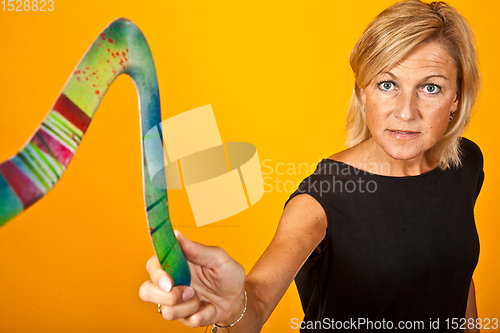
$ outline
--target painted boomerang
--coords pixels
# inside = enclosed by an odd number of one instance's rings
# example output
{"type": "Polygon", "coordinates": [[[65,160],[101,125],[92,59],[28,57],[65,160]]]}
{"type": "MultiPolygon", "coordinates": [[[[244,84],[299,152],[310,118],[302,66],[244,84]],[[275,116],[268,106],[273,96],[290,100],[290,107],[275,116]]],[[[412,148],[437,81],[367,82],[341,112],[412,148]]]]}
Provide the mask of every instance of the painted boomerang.
{"type": "Polygon", "coordinates": [[[131,77],[138,91],[141,123],[141,143],[144,195],[148,225],[154,248],[163,268],[172,276],[175,285],[189,285],[191,277],[187,263],[171,227],[165,178],[157,175],[149,175],[147,163],[155,163],[153,170],[160,170],[164,168],[163,149],[157,145],[148,144],[148,140],[153,139],[145,135],[151,129],[161,124],[161,114],[157,76],[151,52],[145,37],[135,24],[123,17],[114,21],[103,30],[79,62],[45,119],[18,154],[0,164],[0,226],[28,208],[52,189],[66,170],[80,143],[102,99],[110,86],[120,74],[125,73],[131,77]],[[145,158],[144,153],[145,149],[155,158],[145,158]]]}

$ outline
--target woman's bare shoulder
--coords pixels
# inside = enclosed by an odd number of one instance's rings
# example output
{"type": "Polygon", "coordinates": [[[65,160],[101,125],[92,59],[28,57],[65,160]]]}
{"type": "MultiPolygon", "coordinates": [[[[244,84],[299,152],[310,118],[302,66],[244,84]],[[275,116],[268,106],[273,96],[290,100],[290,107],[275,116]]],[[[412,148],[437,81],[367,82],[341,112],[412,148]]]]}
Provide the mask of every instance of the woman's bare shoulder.
{"type": "Polygon", "coordinates": [[[322,205],[312,196],[306,193],[302,193],[292,198],[286,206],[281,217],[280,222],[283,222],[287,225],[294,225],[293,230],[297,230],[301,228],[309,228],[321,230],[326,230],[327,224],[327,220],[326,213],[322,205]]]}

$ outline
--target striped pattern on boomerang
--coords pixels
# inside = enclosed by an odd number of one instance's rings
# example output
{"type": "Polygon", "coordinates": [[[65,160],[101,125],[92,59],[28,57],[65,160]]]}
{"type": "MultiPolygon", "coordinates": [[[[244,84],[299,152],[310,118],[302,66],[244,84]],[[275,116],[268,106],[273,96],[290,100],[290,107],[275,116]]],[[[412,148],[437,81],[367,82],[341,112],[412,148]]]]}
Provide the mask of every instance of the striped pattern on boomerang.
{"type": "Polygon", "coordinates": [[[32,136],[18,154],[0,164],[0,226],[28,208],[52,189],[66,170],[80,143],[102,99],[110,86],[119,75],[124,73],[130,76],[134,82],[138,92],[141,124],[141,143],[144,195],[148,225],[154,248],[162,266],[172,277],[175,285],[189,285],[191,277],[187,263],[171,227],[165,178],[154,175],[154,186],[148,171],[148,164],[154,163],[153,169],[160,170],[164,169],[163,148],[147,142],[158,140],[158,136],[152,137],[144,135],[157,126],[159,130],[158,134],[161,139],[161,114],[157,76],[151,52],[145,37],[135,24],[123,17],[112,22],[96,39],[76,67],[48,114],[32,136]],[[144,158],[144,152],[147,148],[148,154],[157,158],[144,158]]]}

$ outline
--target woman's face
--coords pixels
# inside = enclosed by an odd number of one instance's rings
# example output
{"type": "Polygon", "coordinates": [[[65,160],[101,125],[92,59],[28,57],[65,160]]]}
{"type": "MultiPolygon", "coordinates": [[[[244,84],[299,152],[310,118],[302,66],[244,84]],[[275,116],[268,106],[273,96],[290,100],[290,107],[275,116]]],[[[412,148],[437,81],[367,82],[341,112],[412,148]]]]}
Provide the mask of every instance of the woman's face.
{"type": "Polygon", "coordinates": [[[366,108],[366,122],[377,148],[381,148],[387,155],[398,160],[412,160],[420,157],[435,144],[443,135],[449,123],[450,112],[456,111],[458,104],[456,80],[457,74],[457,69],[453,60],[442,42],[436,41],[420,43],[393,68],[377,77],[367,86],[360,90],[361,98],[366,108]]]}

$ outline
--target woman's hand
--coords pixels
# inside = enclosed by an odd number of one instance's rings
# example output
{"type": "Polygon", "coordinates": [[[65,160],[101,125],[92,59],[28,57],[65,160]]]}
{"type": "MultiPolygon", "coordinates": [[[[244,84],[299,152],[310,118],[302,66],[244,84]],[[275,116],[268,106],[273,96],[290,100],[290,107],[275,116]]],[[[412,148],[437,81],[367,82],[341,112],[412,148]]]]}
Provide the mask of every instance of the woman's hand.
{"type": "Polygon", "coordinates": [[[243,311],[245,286],[245,272],[243,267],[229,256],[222,248],[205,246],[189,240],[177,231],[174,232],[187,260],[191,274],[191,286],[177,286],[172,288],[173,280],[162,268],[156,256],[149,259],[147,267],[151,280],[146,281],[141,287],[139,293],[142,300],[161,305],[162,316],[167,320],[178,320],[190,327],[206,326],[215,323],[230,324],[236,320],[243,311]]]}
{"type": "Polygon", "coordinates": [[[144,283],[140,289],[140,296],[143,300],[157,304],[162,304],[161,308],[164,318],[168,320],[178,320],[190,327],[206,326],[215,323],[224,326],[231,325],[241,318],[230,330],[235,333],[256,333],[260,331],[307,258],[326,235],[327,225],[326,213],[318,201],[307,194],[300,194],[290,200],[281,217],[276,234],[266,250],[246,277],[243,267],[232,259],[222,248],[205,246],[189,240],[176,231],[176,236],[187,260],[191,274],[192,283],[191,288],[187,286],[179,286],[172,288],[172,279],[161,267],[155,255],[148,261],[147,268],[152,280],[144,283]],[[242,318],[245,302],[245,289],[247,294],[247,307],[242,318]]]}

